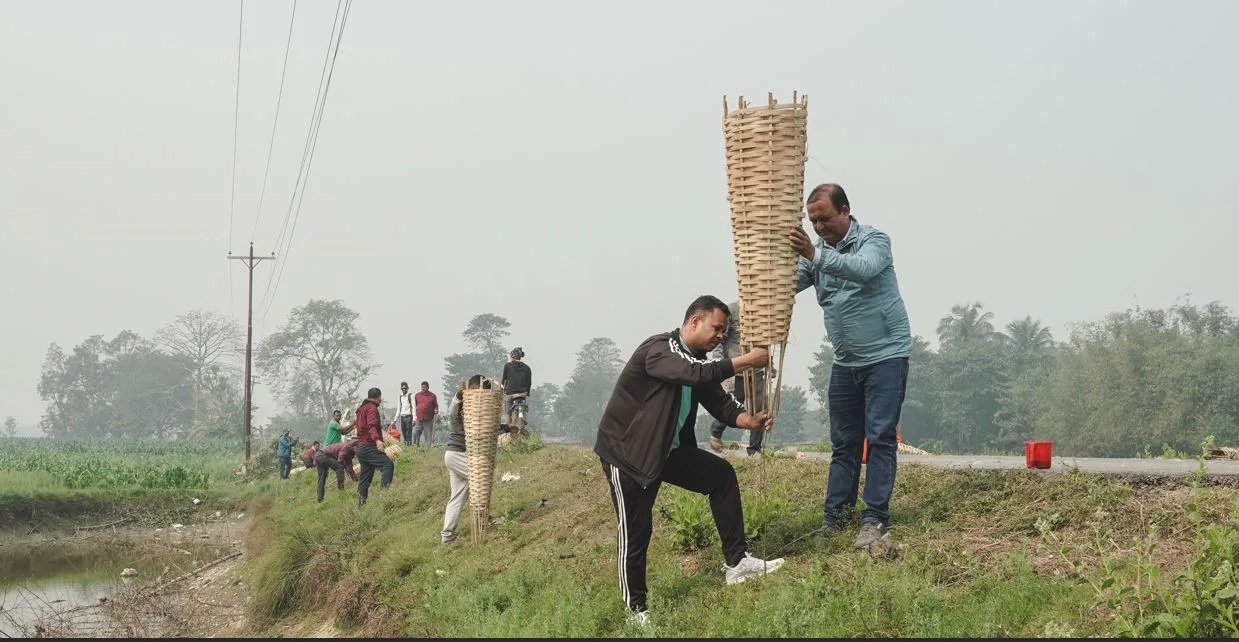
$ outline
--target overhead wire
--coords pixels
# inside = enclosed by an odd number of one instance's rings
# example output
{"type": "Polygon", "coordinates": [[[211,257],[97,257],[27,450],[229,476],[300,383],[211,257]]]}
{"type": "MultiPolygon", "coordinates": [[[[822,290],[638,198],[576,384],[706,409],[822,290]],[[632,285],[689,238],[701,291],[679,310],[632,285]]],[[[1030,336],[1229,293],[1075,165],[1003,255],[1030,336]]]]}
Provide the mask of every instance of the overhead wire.
{"type": "Polygon", "coordinates": [[[277,98],[268,152],[258,206],[250,241],[252,241],[256,233],[257,227],[262,215],[269,174],[277,130],[289,56],[291,41],[293,34],[297,4],[297,0],[293,0],[289,26],[277,98]]]}
{"type": "Polygon", "coordinates": [[[266,303],[263,316],[264,320],[272,305],[287,264],[287,258],[298,221],[308,182],[326,103],[343,34],[351,8],[352,0],[343,0],[343,13],[339,11],[340,1],[338,0],[338,32],[333,24],[334,47],[329,43],[329,53],[330,64],[326,68],[325,80],[320,76],[321,96],[316,100],[317,114],[312,116],[311,127],[307,134],[306,146],[303,152],[303,161],[285,219],[286,225],[291,220],[274,283],[265,295],[266,303]],[[300,194],[296,191],[300,185],[300,194]]]}
{"type": "MultiPolygon", "coordinates": [[[[232,246],[235,215],[236,176],[239,124],[239,97],[244,16],[244,0],[240,0],[238,32],[236,79],[234,98],[234,141],[232,159],[232,166],[228,245],[230,252],[232,246]]],[[[231,315],[235,317],[234,301],[235,297],[231,261],[229,261],[229,274],[230,294],[229,298],[231,315]]]]}
{"type": "MultiPolygon", "coordinates": [[[[337,7],[335,12],[327,49],[325,53],[309,125],[298,172],[288,207],[275,244],[280,256],[277,262],[283,264],[283,251],[280,247],[286,237],[293,215],[294,202],[303,179],[314,129],[319,119],[320,107],[333,43],[336,38],[342,12],[343,0],[337,0],[337,7]]],[[[273,288],[276,278],[277,270],[273,269],[269,274],[267,283],[260,306],[264,306],[263,321],[270,308],[269,301],[273,293],[273,288]]]]}

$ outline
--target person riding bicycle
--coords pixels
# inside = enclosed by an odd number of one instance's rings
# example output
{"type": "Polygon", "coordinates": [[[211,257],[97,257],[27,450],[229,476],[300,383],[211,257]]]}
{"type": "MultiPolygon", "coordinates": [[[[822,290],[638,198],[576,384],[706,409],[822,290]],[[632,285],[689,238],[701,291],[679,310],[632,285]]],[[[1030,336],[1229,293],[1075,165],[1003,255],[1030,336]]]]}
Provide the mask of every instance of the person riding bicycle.
{"type": "Polygon", "coordinates": [[[524,352],[521,347],[516,347],[510,353],[511,360],[505,364],[500,382],[504,391],[502,412],[500,420],[500,432],[508,432],[513,401],[515,399],[527,397],[531,390],[531,368],[523,362],[524,352]]]}

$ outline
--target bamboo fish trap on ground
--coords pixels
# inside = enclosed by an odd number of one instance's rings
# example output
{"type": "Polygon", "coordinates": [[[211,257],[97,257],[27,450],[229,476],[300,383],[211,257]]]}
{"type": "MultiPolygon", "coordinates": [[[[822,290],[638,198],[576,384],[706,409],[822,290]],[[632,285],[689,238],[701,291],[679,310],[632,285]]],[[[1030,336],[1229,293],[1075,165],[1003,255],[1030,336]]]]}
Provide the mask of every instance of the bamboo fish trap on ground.
{"type": "Polygon", "coordinates": [[[481,542],[490,522],[489,513],[491,493],[494,482],[495,459],[497,448],[499,418],[502,407],[502,389],[498,383],[478,374],[469,380],[463,392],[462,415],[465,432],[468,469],[469,499],[473,517],[471,535],[474,542],[481,542]]]}
{"type": "Polygon", "coordinates": [[[742,373],[746,403],[752,412],[767,411],[772,418],[777,414],[785,348],[791,319],[797,273],[797,255],[788,242],[792,228],[801,224],[807,132],[807,98],[793,93],[792,102],[779,104],[771,93],[766,104],[751,106],[740,96],[736,110],[729,111],[725,96],[723,125],[725,141],[727,178],[736,273],[738,283],[740,310],[741,346],[746,351],[758,346],[769,346],[770,358],[764,379],[764,394],[758,395],[756,369],[742,373]]]}

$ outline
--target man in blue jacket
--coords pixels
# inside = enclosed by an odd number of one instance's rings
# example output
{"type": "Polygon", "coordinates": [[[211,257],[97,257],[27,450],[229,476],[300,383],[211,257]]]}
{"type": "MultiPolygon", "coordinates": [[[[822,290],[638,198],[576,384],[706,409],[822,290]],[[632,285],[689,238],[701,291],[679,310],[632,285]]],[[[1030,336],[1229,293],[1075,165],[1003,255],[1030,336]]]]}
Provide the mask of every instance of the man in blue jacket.
{"type": "Polygon", "coordinates": [[[722,569],[727,584],[736,584],[780,569],[783,559],[763,560],[749,554],[744,531],[741,496],[736,474],[731,463],[698,447],[694,425],[699,405],[728,426],[763,432],[770,430],[771,418],[765,413],[749,413],[720,384],[742,371],[767,364],[768,348],[760,347],[728,359],[709,359],[705,356],[723,341],[728,325],[729,308],[716,297],[704,295],[689,305],[680,328],[650,336],[638,346],[620,372],[600,423],[594,448],[609,484],[618,527],[618,563],[621,594],[635,623],[648,625],[646,570],[647,552],[652,532],[652,509],[663,481],[709,497],[712,515],[721,540],[725,564],[722,569]]]}
{"type": "Polygon", "coordinates": [[[824,313],[826,332],[835,354],[827,394],[829,409],[832,453],[825,496],[823,534],[839,532],[853,511],[858,493],[863,442],[867,438],[869,447],[860,529],[854,545],[861,549],[889,535],[889,504],[896,474],[897,430],[905,394],[911,343],[908,315],[898,287],[889,236],[870,226],[861,224],[851,215],[850,204],[842,186],[824,183],[813,189],[806,201],[808,217],[819,239],[814,243],[798,224],[789,238],[799,257],[797,293],[813,286],[824,313]]]}
{"type": "Polygon", "coordinates": [[[294,441],[291,435],[291,429],[286,429],[278,439],[276,455],[279,466],[279,478],[288,480],[292,466],[291,457],[294,441]]]}

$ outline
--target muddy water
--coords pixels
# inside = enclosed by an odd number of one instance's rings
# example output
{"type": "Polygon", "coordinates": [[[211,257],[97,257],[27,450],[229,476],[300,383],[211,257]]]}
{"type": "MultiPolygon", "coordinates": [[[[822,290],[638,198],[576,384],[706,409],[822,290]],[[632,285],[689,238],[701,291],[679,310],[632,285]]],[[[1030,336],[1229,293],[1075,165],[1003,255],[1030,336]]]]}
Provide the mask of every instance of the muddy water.
{"type": "Polygon", "coordinates": [[[118,532],[6,542],[0,549],[0,637],[32,636],[34,626],[40,619],[53,618],[79,607],[98,603],[124,587],[144,586],[181,575],[237,549],[229,539],[227,531],[208,527],[187,527],[144,531],[118,532]],[[121,577],[124,569],[135,569],[137,576],[121,577]]]}

